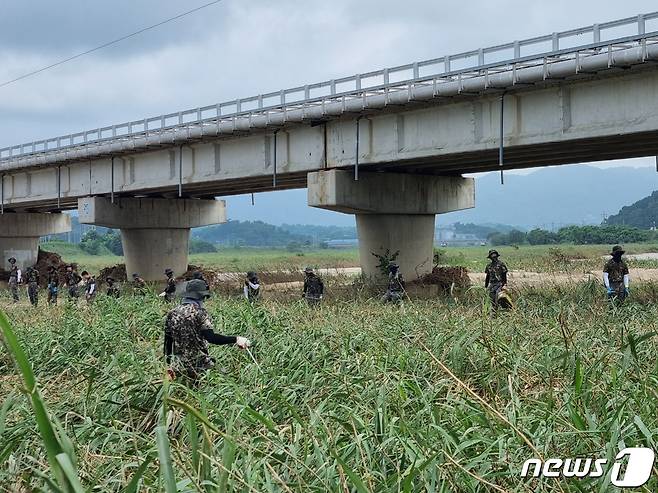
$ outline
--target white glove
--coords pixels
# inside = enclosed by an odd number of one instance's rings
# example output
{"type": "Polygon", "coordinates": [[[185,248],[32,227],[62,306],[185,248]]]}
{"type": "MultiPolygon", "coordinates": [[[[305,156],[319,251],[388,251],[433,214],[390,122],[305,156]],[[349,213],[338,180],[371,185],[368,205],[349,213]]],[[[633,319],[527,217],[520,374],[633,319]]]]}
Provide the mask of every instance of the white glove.
{"type": "Polygon", "coordinates": [[[236,339],[236,345],[242,349],[246,349],[250,347],[251,345],[251,341],[247,338],[241,336],[237,336],[236,339]]]}
{"type": "Polygon", "coordinates": [[[161,297],[165,297],[166,295],[166,293],[164,292],[161,293],[157,296],[161,297]]]}

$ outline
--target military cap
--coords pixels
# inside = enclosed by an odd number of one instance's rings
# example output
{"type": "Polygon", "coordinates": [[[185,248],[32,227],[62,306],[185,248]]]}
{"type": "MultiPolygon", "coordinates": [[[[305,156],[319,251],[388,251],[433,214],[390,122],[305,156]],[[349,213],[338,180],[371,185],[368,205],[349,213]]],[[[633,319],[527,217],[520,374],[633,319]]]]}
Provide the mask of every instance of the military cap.
{"type": "Polygon", "coordinates": [[[488,253],[487,258],[491,258],[493,255],[500,256],[498,251],[494,249],[490,249],[488,253]]]}
{"type": "Polygon", "coordinates": [[[173,270],[169,268],[165,269],[164,273],[166,274],[164,275],[173,275],[173,270]]]}
{"type": "Polygon", "coordinates": [[[203,299],[210,296],[210,292],[207,288],[206,283],[198,279],[194,279],[187,282],[185,286],[185,291],[183,297],[199,300],[203,299]]]}
{"type": "Polygon", "coordinates": [[[11,256],[8,260],[9,263],[14,263],[16,262],[16,258],[12,257],[11,256]]]}
{"type": "Polygon", "coordinates": [[[612,253],[611,251],[610,255],[614,255],[618,253],[620,254],[624,254],[625,252],[621,246],[619,245],[617,245],[612,248],[612,253]]]}

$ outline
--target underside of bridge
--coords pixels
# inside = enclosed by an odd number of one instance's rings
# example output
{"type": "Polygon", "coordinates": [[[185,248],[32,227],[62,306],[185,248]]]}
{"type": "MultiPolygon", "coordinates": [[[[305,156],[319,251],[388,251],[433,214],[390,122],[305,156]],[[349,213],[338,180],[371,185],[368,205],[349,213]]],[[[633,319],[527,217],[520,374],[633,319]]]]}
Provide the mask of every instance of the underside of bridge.
{"type": "Polygon", "coordinates": [[[49,235],[63,233],[71,231],[71,225],[70,216],[59,213],[5,213],[0,215],[0,257],[3,269],[8,270],[8,258],[15,258],[17,266],[23,270],[33,265],[37,262],[39,243],[39,237],[49,235]]]}

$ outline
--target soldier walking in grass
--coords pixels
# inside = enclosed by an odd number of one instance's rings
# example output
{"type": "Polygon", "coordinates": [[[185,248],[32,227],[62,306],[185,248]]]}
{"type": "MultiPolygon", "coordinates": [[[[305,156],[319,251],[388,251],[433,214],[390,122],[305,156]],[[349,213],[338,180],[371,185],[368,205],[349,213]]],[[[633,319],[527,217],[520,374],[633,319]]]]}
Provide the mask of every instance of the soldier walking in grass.
{"type": "Polygon", "coordinates": [[[406,293],[405,288],[405,282],[403,276],[399,270],[399,265],[396,263],[390,263],[388,267],[388,285],[386,293],[382,298],[382,302],[389,302],[398,303],[403,301],[404,294],[406,293]]]}
{"type": "Polygon", "coordinates": [[[243,290],[245,298],[251,303],[257,302],[260,298],[260,283],[257,274],[251,271],[247,272],[243,290]]]}
{"type": "Polygon", "coordinates": [[[95,277],[90,275],[87,271],[82,271],[82,278],[84,282],[85,298],[88,304],[92,304],[96,297],[97,293],[97,289],[95,277]]]}
{"type": "Polygon", "coordinates": [[[507,267],[499,258],[499,253],[495,250],[491,249],[489,252],[487,257],[490,261],[485,270],[485,288],[487,288],[491,302],[493,314],[495,314],[499,306],[499,301],[500,293],[507,284],[507,275],[508,271],[507,267]]]}
{"type": "Polygon", "coordinates": [[[170,366],[169,373],[195,382],[209,369],[215,367],[215,359],[209,355],[209,344],[222,345],[234,344],[243,349],[250,347],[251,343],[247,338],[239,336],[228,336],[216,334],[210,317],[203,305],[204,301],[210,297],[210,293],[204,281],[197,279],[186,282],[182,303],[168,313],[165,323],[164,352],[166,360],[170,366]]]}
{"type": "Polygon", "coordinates": [[[36,307],[38,304],[38,284],[40,276],[38,270],[34,267],[29,267],[26,272],[26,281],[28,286],[27,290],[29,299],[31,304],[36,307]]]}
{"type": "Polygon", "coordinates": [[[7,260],[10,264],[9,279],[8,285],[14,302],[19,302],[19,292],[18,287],[22,280],[22,274],[20,269],[16,265],[16,260],[13,256],[7,260]]]}
{"type": "Polygon", "coordinates": [[[48,304],[57,305],[57,300],[60,282],[59,275],[55,266],[51,265],[48,269],[47,286],[47,300],[48,304]]]}
{"type": "Polygon", "coordinates": [[[69,300],[74,300],[79,297],[78,286],[82,278],[73,267],[74,266],[69,265],[66,269],[65,282],[68,292],[69,300]]]}
{"type": "Polygon", "coordinates": [[[106,280],[105,280],[108,286],[106,294],[110,297],[118,298],[120,295],[120,291],[115,280],[111,277],[107,277],[106,280]]]}
{"type": "Polygon", "coordinates": [[[174,277],[174,273],[172,269],[167,268],[164,272],[166,277],[166,284],[164,292],[160,295],[164,297],[165,301],[170,302],[175,299],[176,289],[176,281],[174,277]]]}
{"type": "Polygon", "coordinates": [[[140,277],[138,273],[132,273],[132,282],[133,294],[144,296],[146,293],[147,288],[146,286],[146,282],[140,277]]]}
{"type": "Polygon", "coordinates": [[[321,302],[324,292],[324,285],[322,279],[316,275],[313,269],[307,266],[304,271],[305,276],[302,297],[305,298],[310,306],[318,306],[321,302]]]}
{"type": "Polygon", "coordinates": [[[607,295],[609,299],[623,302],[629,294],[629,284],[630,280],[628,267],[622,256],[625,252],[621,246],[615,245],[610,254],[613,257],[605,263],[603,270],[603,276],[604,284],[607,290],[607,295]]]}

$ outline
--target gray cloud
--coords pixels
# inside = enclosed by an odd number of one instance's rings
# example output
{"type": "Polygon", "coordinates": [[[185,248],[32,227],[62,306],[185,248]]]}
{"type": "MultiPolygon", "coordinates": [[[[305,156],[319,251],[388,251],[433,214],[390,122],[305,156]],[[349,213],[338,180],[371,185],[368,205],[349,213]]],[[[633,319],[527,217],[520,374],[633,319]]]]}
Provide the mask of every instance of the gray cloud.
{"type": "MultiPolygon", "coordinates": [[[[212,103],[442,55],[650,11],[654,6],[654,1],[639,0],[630,5],[597,0],[537,2],[515,0],[465,2],[369,0],[225,0],[219,4],[108,49],[0,90],[0,146],[18,143],[212,103]]],[[[202,0],[183,2],[168,0],[115,0],[111,2],[84,0],[33,0],[26,2],[5,0],[0,19],[0,82],[158,21],[206,2],[202,0]]]]}

